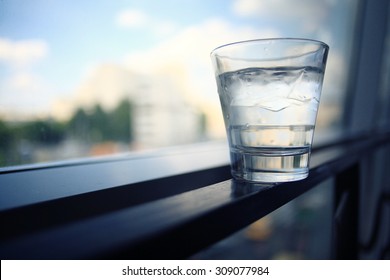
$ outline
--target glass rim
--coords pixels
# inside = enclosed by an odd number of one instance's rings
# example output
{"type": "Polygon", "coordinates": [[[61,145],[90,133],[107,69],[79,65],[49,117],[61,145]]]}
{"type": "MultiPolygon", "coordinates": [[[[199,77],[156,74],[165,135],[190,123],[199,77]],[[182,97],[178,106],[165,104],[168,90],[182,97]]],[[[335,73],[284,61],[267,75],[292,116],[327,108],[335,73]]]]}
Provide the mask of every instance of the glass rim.
{"type": "Polygon", "coordinates": [[[223,48],[231,46],[239,45],[243,44],[260,42],[275,41],[287,41],[294,42],[292,41],[300,42],[313,43],[321,46],[327,49],[329,49],[329,45],[319,40],[306,38],[302,38],[296,37],[297,38],[291,37],[276,37],[274,38],[269,38],[253,39],[237,41],[221,45],[215,48],[211,51],[210,56],[214,55],[217,51],[223,48]]]}

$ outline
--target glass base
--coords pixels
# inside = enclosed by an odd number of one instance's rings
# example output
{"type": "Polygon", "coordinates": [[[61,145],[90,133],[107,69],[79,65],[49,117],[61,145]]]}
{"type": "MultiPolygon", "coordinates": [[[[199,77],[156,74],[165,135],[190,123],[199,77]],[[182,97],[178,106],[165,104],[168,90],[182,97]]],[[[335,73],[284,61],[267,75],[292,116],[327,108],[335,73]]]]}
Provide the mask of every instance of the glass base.
{"type": "Polygon", "coordinates": [[[301,180],[307,178],[309,173],[308,169],[297,172],[258,172],[260,171],[254,172],[237,172],[232,169],[232,175],[236,180],[257,183],[274,183],[283,182],[296,181],[301,180]]]}
{"type": "Polygon", "coordinates": [[[301,180],[307,177],[309,171],[308,166],[310,151],[309,147],[300,147],[302,148],[274,149],[258,149],[255,151],[248,152],[244,150],[231,149],[231,164],[233,177],[238,180],[242,180],[252,182],[275,183],[301,180]]]}

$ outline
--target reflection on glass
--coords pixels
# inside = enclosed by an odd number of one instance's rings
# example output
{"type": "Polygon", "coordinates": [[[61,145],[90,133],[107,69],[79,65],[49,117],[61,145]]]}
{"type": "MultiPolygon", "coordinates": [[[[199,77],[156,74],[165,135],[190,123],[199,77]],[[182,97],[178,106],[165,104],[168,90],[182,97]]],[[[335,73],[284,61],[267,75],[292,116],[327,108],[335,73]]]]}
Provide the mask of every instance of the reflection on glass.
{"type": "Polygon", "coordinates": [[[184,5],[179,0],[155,1],[96,1],[92,4],[84,1],[47,1],[41,0],[27,1],[0,1],[0,166],[7,166],[107,154],[225,138],[224,127],[209,58],[210,51],[217,46],[229,42],[259,38],[280,37],[302,37],[320,40],[329,44],[331,48],[319,114],[317,131],[339,127],[348,69],[357,1],[266,0],[262,1],[240,0],[190,1],[184,5]]]}

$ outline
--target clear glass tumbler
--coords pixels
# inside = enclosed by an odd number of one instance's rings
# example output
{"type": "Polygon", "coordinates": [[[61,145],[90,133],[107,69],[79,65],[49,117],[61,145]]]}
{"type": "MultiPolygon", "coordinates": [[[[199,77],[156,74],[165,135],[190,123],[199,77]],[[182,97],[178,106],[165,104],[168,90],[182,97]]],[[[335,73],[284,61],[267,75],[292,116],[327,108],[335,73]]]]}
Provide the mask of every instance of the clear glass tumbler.
{"type": "Polygon", "coordinates": [[[300,180],[308,176],[311,147],[329,47],[323,42],[305,39],[281,38],[255,40],[232,43],[216,48],[211,54],[230,149],[231,167],[233,177],[240,180],[256,182],[280,182],[300,180]]]}

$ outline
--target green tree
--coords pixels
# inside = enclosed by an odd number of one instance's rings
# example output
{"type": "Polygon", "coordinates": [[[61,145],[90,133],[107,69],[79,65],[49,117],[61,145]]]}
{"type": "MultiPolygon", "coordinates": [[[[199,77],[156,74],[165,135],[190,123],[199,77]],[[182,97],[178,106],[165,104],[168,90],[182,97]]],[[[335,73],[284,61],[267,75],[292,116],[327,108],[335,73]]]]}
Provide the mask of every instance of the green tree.
{"type": "Polygon", "coordinates": [[[11,149],[11,146],[13,142],[13,136],[10,129],[6,124],[6,123],[1,120],[0,121],[0,166],[8,165],[7,164],[7,155],[11,149]]]}
{"type": "Polygon", "coordinates": [[[104,141],[112,141],[129,142],[133,139],[132,134],[132,123],[131,119],[132,115],[132,104],[127,100],[123,100],[116,108],[109,112],[104,111],[102,107],[99,104],[95,105],[91,111],[87,112],[80,107],[68,122],[68,131],[71,136],[89,142],[96,143],[104,141]]]}
{"type": "Polygon", "coordinates": [[[74,114],[69,121],[67,125],[67,129],[69,134],[73,137],[81,139],[88,140],[89,142],[89,133],[88,133],[90,126],[90,121],[88,116],[86,112],[81,108],[79,108],[74,114]]]}
{"type": "Polygon", "coordinates": [[[123,100],[117,107],[116,109],[112,111],[109,115],[110,125],[110,134],[113,140],[125,142],[131,142],[133,138],[132,129],[132,114],[133,108],[131,103],[127,100],[123,100]]]}
{"type": "Polygon", "coordinates": [[[16,127],[17,132],[16,134],[19,139],[24,139],[34,143],[49,145],[57,144],[62,141],[65,137],[65,129],[64,125],[55,121],[51,120],[36,120],[21,124],[17,129],[16,127]]]}
{"type": "Polygon", "coordinates": [[[91,141],[95,143],[103,141],[109,140],[109,136],[108,133],[110,128],[109,127],[109,122],[107,113],[103,110],[101,106],[97,104],[94,108],[92,112],[89,116],[90,131],[90,135],[91,141]]]}

